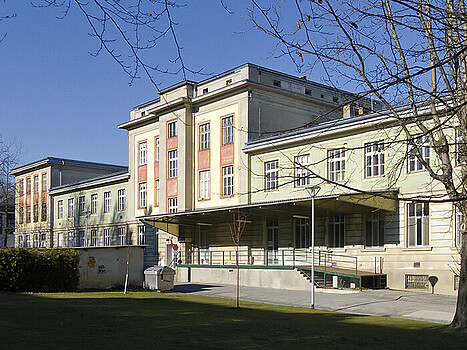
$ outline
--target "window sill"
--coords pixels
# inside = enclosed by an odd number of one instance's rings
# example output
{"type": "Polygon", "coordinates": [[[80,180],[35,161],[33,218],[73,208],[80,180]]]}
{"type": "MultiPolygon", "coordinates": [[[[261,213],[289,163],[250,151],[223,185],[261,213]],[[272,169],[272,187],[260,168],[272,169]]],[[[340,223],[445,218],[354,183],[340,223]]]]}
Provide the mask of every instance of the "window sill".
{"type": "Polygon", "coordinates": [[[360,250],[363,252],[385,252],[386,250],[386,248],[382,247],[365,247],[360,250]]]}
{"type": "Polygon", "coordinates": [[[418,247],[410,247],[402,248],[402,251],[432,251],[433,249],[433,247],[429,246],[422,246],[418,247]]]}

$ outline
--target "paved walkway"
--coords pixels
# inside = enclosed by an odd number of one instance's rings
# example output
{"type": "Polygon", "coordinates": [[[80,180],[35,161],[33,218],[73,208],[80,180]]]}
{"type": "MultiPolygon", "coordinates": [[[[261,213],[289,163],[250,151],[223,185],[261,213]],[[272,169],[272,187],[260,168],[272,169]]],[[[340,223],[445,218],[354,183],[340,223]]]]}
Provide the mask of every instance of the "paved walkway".
{"type": "MultiPolygon", "coordinates": [[[[448,296],[417,292],[412,292],[392,290],[366,290],[362,291],[321,289],[316,289],[315,298],[315,308],[317,309],[347,313],[393,317],[427,321],[444,324],[450,323],[455,312],[456,298],[452,296],[448,296]]],[[[277,289],[271,289],[255,287],[240,287],[240,300],[264,303],[304,307],[310,307],[311,291],[300,291],[277,289]]],[[[235,299],[235,285],[180,283],[174,287],[174,292],[195,294],[208,296],[235,299]]]]}

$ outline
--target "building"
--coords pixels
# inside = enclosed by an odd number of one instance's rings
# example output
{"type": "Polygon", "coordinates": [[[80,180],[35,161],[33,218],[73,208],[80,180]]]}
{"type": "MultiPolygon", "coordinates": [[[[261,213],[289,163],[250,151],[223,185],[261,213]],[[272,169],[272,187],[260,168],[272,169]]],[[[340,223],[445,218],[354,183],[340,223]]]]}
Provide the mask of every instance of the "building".
{"type": "Polygon", "coordinates": [[[6,205],[5,202],[0,203],[0,247],[4,247],[4,242],[5,234],[7,237],[6,246],[14,246],[14,235],[15,219],[14,210],[15,212],[14,201],[12,197],[11,200],[8,200],[6,205]]]}
{"type": "Polygon", "coordinates": [[[51,193],[55,188],[85,180],[118,172],[127,171],[126,167],[104,164],[49,157],[16,168],[11,171],[11,175],[15,175],[16,187],[16,196],[15,200],[16,214],[15,246],[22,247],[54,247],[57,243],[57,237],[54,238],[54,221],[59,209],[51,193]]]}

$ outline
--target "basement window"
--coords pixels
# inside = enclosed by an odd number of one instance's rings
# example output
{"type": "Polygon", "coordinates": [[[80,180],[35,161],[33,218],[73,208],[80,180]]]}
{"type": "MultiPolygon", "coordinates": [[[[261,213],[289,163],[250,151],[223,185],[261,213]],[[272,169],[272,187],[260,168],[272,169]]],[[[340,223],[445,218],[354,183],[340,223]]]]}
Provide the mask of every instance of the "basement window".
{"type": "Polygon", "coordinates": [[[405,288],[408,289],[429,289],[429,284],[428,275],[409,274],[405,274],[405,288]]]}

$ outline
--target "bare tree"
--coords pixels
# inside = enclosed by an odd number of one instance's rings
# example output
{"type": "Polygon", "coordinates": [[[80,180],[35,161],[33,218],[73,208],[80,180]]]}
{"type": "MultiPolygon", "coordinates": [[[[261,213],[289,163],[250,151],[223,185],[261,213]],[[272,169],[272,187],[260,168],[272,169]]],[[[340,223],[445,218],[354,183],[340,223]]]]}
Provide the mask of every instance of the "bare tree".
{"type": "Polygon", "coordinates": [[[8,233],[9,234],[13,233],[15,228],[14,223],[10,223],[8,219],[9,217],[9,211],[15,206],[15,185],[14,180],[10,174],[10,171],[18,164],[20,151],[18,145],[13,141],[8,143],[0,139],[0,207],[3,211],[4,219],[2,222],[4,235],[3,238],[2,246],[7,246],[8,233]]]}
{"type": "Polygon", "coordinates": [[[240,280],[239,275],[240,271],[239,262],[239,249],[240,241],[244,231],[247,221],[247,216],[240,212],[239,208],[237,211],[232,211],[232,222],[228,223],[230,231],[230,236],[235,246],[236,265],[237,269],[236,280],[236,307],[239,308],[239,288],[240,280]]]}
{"type": "Polygon", "coordinates": [[[431,177],[434,186],[439,183],[444,189],[442,194],[428,193],[415,199],[428,202],[452,202],[462,215],[462,242],[457,310],[451,325],[457,328],[467,328],[467,194],[467,85],[467,63],[466,56],[467,14],[464,1],[454,0],[415,0],[403,1],[395,0],[337,1],[319,0],[269,3],[251,0],[250,19],[255,26],[266,34],[275,38],[282,47],[280,54],[289,55],[296,65],[298,70],[311,72],[319,67],[325,72],[324,81],[341,86],[349,84],[360,90],[361,95],[374,96],[381,101],[398,125],[401,137],[397,143],[403,142],[406,146],[404,160],[417,159],[431,177]],[[434,152],[434,158],[428,162],[422,153],[421,141],[425,138],[434,152]],[[409,108],[398,109],[402,104],[409,108]]]}

